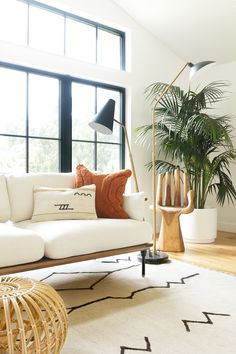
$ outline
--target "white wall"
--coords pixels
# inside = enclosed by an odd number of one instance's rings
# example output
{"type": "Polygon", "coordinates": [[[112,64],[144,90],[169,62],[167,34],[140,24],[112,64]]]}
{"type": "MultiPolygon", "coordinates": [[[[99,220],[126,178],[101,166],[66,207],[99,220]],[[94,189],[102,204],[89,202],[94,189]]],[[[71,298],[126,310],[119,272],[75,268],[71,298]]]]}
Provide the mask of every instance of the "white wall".
{"type": "MultiPolygon", "coordinates": [[[[227,81],[230,85],[228,89],[227,98],[223,101],[217,105],[216,114],[225,114],[231,116],[231,123],[234,128],[234,134],[233,142],[236,149],[236,61],[228,63],[221,65],[216,65],[208,70],[204,72],[200,79],[204,84],[220,80],[227,81]]],[[[223,231],[236,232],[236,206],[232,204],[225,203],[223,207],[217,205],[214,197],[210,197],[208,201],[210,205],[217,207],[218,211],[218,229],[223,231]]],[[[231,164],[231,170],[232,180],[235,187],[236,187],[236,162],[231,164]]],[[[200,70],[199,73],[200,76],[200,70]]]]}

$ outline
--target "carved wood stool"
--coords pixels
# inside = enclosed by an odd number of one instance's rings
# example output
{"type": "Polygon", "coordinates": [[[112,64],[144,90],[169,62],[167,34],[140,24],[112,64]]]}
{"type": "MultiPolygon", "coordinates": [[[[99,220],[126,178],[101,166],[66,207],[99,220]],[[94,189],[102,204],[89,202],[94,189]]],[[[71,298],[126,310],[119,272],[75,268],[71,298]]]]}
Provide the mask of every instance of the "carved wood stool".
{"type": "Polygon", "coordinates": [[[161,212],[162,218],[161,227],[158,241],[157,245],[157,249],[161,251],[178,252],[183,252],[185,249],[181,230],[180,226],[179,217],[182,214],[187,214],[193,211],[194,207],[194,200],[193,202],[194,193],[192,190],[188,191],[188,185],[187,174],[183,172],[183,198],[181,198],[181,187],[180,170],[176,169],[172,175],[174,175],[174,180],[171,184],[171,175],[168,171],[164,177],[162,173],[158,175],[157,200],[157,211],[161,212]],[[163,194],[163,187],[165,192],[164,199],[164,205],[163,203],[162,192],[163,194]],[[175,190],[172,193],[172,184],[175,190]],[[174,201],[172,206],[172,197],[174,201]],[[163,186],[163,182],[166,184],[163,186]]]}

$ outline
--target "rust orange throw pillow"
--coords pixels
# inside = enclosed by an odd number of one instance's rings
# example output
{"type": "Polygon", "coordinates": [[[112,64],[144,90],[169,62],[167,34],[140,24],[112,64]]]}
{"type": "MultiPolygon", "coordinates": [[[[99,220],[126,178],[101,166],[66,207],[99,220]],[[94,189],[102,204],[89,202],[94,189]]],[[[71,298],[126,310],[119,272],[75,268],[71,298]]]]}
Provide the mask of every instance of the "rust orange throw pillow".
{"type": "Polygon", "coordinates": [[[96,184],[96,196],[95,200],[97,216],[107,218],[128,218],[128,214],[122,209],[123,194],[125,190],[125,187],[127,180],[131,175],[131,171],[127,169],[128,170],[122,170],[118,172],[108,174],[104,174],[94,173],[90,171],[83,165],[79,164],[76,168],[75,187],[78,188],[85,185],[96,184]]]}

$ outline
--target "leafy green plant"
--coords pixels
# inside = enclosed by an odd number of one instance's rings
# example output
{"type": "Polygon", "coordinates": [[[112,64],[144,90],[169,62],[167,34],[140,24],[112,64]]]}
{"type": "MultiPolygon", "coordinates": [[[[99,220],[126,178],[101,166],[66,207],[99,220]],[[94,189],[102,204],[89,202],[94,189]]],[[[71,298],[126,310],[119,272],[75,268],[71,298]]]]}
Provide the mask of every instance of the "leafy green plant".
{"type": "MultiPolygon", "coordinates": [[[[172,86],[169,90],[163,97],[154,111],[156,121],[155,124],[155,139],[157,139],[159,153],[158,159],[161,153],[164,158],[155,160],[155,168],[159,173],[163,173],[167,171],[172,171],[178,166],[187,172],[190,186],[195,192],[195,208],[204,208],[208,194],[216,194],[216,200],[222,206],[226,200],[233,203],[236,198],[236,191],[231,178],[230,163],[236,159],[236,151],[232,142],[233,127],[230,123],[230,117],[226,115],[215,115],[213,112],[213,105],[225,98],[227,83],[222,81],[217,81],[210,83],[200,90],[195,92],[190,89],[185,93],[180,87],[172,86]]],[[[158,82],[147,87],[145,93],[154,108],[155,102],[167,86],[165,83],[158,82]]],[[[141,144],[146,144],[150,139],[152,128],[151,124],[137,128],[137,141],[141,144]]],[[[147,166],[149,170],[152,168],[152,162],[148,162],[147,166]]]]}

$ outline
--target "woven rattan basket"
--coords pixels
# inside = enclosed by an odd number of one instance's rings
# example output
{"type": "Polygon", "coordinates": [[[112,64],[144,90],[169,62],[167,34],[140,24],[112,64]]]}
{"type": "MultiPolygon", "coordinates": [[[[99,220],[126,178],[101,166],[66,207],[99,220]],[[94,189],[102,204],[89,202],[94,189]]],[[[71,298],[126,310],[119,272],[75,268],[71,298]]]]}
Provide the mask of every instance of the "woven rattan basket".
{"type": "Polygon", "coordinates": [[[55,354],[59,353],[64,343],[66,337],[68,326],[68,316],[63,301],[56,291],[48,284],[30,279],[4,276],[0,278],[0,354],[55,354]]]}

